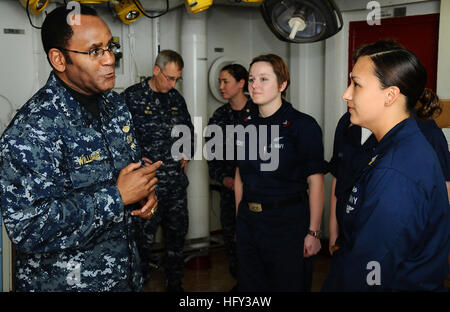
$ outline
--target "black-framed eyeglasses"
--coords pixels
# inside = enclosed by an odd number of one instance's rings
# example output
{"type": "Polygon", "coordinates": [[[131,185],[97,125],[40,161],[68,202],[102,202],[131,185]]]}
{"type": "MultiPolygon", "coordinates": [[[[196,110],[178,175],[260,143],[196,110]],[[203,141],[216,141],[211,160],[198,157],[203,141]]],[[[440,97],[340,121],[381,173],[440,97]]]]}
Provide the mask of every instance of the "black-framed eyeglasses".
{"type": "Polygon", "coordinates": [[[176,82],[182,81],[183,78],[181,77],[177,78],[165,75],[162,70],[160,71],[161,73],[168,81],[178,83],[176,82]]]}
{"type": "Polygon", "coordinates": [[[105,47],[107,48],[103,48],[97,47],[99,48],[94,48],[87,52],[72,50],[59,47],[54,47],[57,49],[64,51],[76,53],[81,54],[90,55],[88,56],[94,59],[98,59],[102,58],[105,52],[107,52],[111,53],[115,55],[120,52],[120,43],[111,42],[105,47]]]}

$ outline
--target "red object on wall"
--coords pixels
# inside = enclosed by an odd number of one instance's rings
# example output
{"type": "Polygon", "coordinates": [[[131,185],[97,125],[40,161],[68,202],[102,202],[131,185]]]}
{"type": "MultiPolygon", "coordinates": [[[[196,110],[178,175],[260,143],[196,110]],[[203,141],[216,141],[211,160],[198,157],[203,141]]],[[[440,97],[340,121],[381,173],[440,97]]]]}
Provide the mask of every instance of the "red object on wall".
{"type": "MultiPolygon", "coordinates": [[[[348,72],[351,72],[353,65],[352,59],[353,51],[362,45],[384,39],[393,39],[400,44],[417,55],[423,64],[427,71],[428,76],[427,87],[436,92],[437,68],[439,28],[439,14],[424,15],[400,17],[381,19],[381,25],[375,25],[371,26],[365,21],[350,22],[349,37],[349,51],[348,72]]],[[[350,78],[347,83],[350,84],[350,78]]]]}

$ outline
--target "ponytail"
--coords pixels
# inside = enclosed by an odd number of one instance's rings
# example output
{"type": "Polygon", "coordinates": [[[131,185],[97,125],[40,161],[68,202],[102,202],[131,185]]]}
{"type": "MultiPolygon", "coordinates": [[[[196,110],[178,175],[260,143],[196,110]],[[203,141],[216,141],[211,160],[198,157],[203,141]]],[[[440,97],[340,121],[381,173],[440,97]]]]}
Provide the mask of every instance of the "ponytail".
{"type": "Polygon", "coordinates": [[[423,119],[427,119],[431,118],[435,113],[437,117],[442,111],[442,107],[441,109],[440,104],[439,98],[433,91],[428,88],[425,88],[421,96],[418,101],[415,111],[418,118],[423,119]]]}

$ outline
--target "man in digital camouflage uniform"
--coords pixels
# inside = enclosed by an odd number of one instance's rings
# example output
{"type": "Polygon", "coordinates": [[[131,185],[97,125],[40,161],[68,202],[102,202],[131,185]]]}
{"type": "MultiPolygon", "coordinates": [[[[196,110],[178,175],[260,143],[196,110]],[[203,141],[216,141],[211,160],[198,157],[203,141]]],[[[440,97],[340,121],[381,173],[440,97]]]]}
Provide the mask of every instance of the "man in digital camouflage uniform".
{"type": "Polygon", "coordinates": [[[164,50],[157,57],[153,70],[153,76],[128,88],[122,93],[133,117],[137,139],[143,151],[143,155],[153,160],[162,160],[164,164],[157,172],[158,186],[157,191],[159,203],[159,207],[154,217],[149,220],[141,220],[142,233],[138,242],[138,246],[143,265],[142,268],[145,280],[149,279],[149,265],[152,247],[158,226],[161,225],[164,238],[164,254],[163,265],[166,277],[166,291],[183,291],[182,282],[184,266],[183,251],[185,236],[188,230],[187,192],[188,180],[186,175],[187,163],[193,154],[193,147],[194,131],[190,116],[183,96],[174,88],[177,82],[181,77],[184,64],[182,58],[176,51],[164,50]],[[186,157],[179,159],[171,153],[172,145],[179,139],[171,135],[173,128],[178,125],[189,127],[191,135],[190,143],[190,149],[184,152],[186,157]]]}
{"type": "Polygon", "coordinates": [[[140,291],[143,286],[137,247],[129,233],[135,218],[150,218],[156,210],[157,200],[154,191],[156,184],[155,172],[160,163],[151,166],[141,164],[140,151],[136,143],[130,114],[123,100],[116,92],[108,91],[114,87],[115,48],[109,28],[96,14],[95,10],[82,6],[78,24],[69,25],[66,18],[72,11],[60,6],[47,15],[42,27],[42,42],[49,61],[53,69],[47,82],[20,110],[3,134],[0,143],[0,174],[1,208],[7,232],[16,249],[16,277],[15,286],[17,291],[140,291]],[[140,202],[144,205],[131,205],[140,202]]]}

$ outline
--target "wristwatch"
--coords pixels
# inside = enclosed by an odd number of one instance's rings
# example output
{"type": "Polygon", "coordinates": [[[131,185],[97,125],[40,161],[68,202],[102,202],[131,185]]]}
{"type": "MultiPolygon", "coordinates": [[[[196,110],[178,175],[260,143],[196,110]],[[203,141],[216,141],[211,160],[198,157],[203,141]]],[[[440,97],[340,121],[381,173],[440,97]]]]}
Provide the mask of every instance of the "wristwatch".
{"type": "Polygon", "coordinates": [[[321,230],[320,232],[320,230],[316,231],[313,231],[309,229],[308,232],[308,234],[318,239],[320,239],[321,230]]]}

